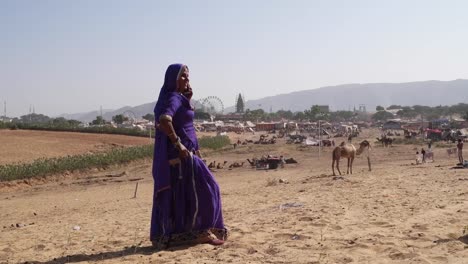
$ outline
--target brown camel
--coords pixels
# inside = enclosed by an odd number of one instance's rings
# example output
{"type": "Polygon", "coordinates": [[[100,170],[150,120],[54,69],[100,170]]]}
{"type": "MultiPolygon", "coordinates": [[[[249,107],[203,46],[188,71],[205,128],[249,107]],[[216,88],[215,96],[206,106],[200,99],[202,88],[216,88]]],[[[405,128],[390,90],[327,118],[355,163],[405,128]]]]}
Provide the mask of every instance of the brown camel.
{"type": "Polygon", "coordinates": [[[360,155],[364,150],[366,148],[371,148],[370,143],[366,140],[365,140],[360,143],[360,147],[357,151],[353,144],[345,144],[345,142],[343,142],[333,150],[332,155],[332,166],[333,176],[336,176],[334,168],[335,166],[335,161],[336,163],[336,168],[341,176],[341,172],[339,168],[339,162],[342,157],[347,159],[348,160],[347,167],[347,174],[352,174],[352,166],[354,159],[356,155],[360,155]]]}

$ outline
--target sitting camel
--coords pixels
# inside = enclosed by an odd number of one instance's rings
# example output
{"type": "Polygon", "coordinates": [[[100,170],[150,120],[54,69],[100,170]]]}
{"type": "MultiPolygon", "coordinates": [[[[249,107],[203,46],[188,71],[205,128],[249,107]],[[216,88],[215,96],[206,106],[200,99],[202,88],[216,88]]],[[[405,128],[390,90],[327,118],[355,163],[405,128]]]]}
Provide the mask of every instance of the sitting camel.
{"type": "Polygon", "coordinates": [[[366,148],[371,148],[370,143],[366,140],[365,140],[360,143],[360,147],[357,151],[353,144],[345,144],[345,142],[343,142],[333,150],[332,155],[332,166],[333,176],[336,176],[334,168],[335,166],[335,161],[336,163],[336,168],[341,176],[341,172],[339,168],[339,162],[342,157],[348,159],[347,170],[347,174],[352,174],[352,166],[354,159],[356,155],[360,155],[365,149],[366,148]]]}
{"type": "Polygon", "coordinates": [[[215,167],[218,169],[223,169],[227,162],[228,161],[224,161],[224,162],[221,166],[221,163],[217,163],[219,164],[215,167]]]}
{"type": "Polygon", "coordinates": [[[388,147],[392,146],[393,140],[393,139],[389,137],[384,136],[381,138],[376,138],[377,140],[378,141],[382,143],[382,147],[388,147]]]}
{"type": "Polygon", "coordinates": [[[237,163],[239,162],[236,162],[232,163],[230,166],[229,164],[229,168],[234,168],[243,167],[243,166],[245,162],[237,163]]]}

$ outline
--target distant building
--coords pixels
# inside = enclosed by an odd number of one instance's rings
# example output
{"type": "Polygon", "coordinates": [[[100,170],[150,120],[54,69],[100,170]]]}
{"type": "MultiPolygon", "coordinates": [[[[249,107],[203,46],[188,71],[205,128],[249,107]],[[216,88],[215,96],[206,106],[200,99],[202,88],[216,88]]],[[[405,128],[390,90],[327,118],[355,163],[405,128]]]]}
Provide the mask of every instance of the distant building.
{"type": "Polygon", "coordinates": [[[382,130],[400,130],[402,129],[400,121],[391,120],[384,123],[382,128],[384,129],[382,130]]]}
{"type": "Polygon", "coordinates": [[[329,113],[330,111],[329,105],[316,105],[319,107],[320,111],[320,112],[325,113],[329,113]]]}
{"type": "Polygon", "coordinates": [[[449,127],[450,121],[448,119],[444,118],[440,119],[431,120],[429,123],[429,128],[434,129],[441,128],[445,128],[449,127]]]}
{"type": "Polygon", "coordinates": [[[367,112],[366,109],[366,105],[362,104],[360,104],[359,107],[359,112],[366,113],[367,112]]]}
{"type": "Polygon", "coordinates": [[[261,122],[263,123],[256,123],[256,127],[255,127],[257,131],[268,131],[277,129],[277,124],[279,123],[275,123],[271,122],[267,123],[261,122]]]}
{"type": "Polygon", "coordinates": [[[232,113],[228,114],[216,115],[216,120],[225,121],[229,120],[238,121],[243,120],[244,114],[242,113],[232,113]]]}

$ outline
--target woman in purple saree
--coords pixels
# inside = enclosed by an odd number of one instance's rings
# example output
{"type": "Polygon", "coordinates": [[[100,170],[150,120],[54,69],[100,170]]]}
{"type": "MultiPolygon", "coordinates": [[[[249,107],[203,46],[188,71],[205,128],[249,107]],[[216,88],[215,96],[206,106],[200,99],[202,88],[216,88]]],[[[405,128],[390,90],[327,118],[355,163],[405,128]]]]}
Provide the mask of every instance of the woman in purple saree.
{"type": "Polygon", "coordinates": [[[189,83],[189,75],[188,66],[181,64],[172,64],[167,69],[163,86],[154,110],[156,123],[156,129],[153,166],[154,191],[150,238],[154,246],[158,248],[165,248],[171,245],[177,245],[189,243],[208,243],[219,245],[227,239],[227,232],[223,222],[219,187],[213,176],[200,157],[199,147],[193,123],[194,111],[190,104],[192,93],[189,83]]]}

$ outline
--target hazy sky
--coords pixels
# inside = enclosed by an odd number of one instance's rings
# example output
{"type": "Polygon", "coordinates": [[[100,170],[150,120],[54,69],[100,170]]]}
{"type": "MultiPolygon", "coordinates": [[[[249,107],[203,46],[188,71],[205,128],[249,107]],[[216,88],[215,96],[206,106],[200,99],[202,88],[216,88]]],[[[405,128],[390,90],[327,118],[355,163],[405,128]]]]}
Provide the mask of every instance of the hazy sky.
{"type": "Polygon", "coordinates": [[[98,110],[101,105],[105,109],[115,109],[127,105],[132,106],[155,101],[163,81],[165,69],[170,63],[181,62],[189,65],[195,99],[212,95],[220,97],[226,106],[234,105],[236,94],[243,93],[247,100],[284,93],[346,83],[397,82],[467,78],[468,64],[468,1],[415,0],[323,1],[250,0],[136,1],[96,0],[84,1],[0,0],[0,115],[3,115],[3,102],[7,101],[7,116],[18,116],[28,113],[30,105],[34,105],[36,112],[51,115],[98,110]]]}

